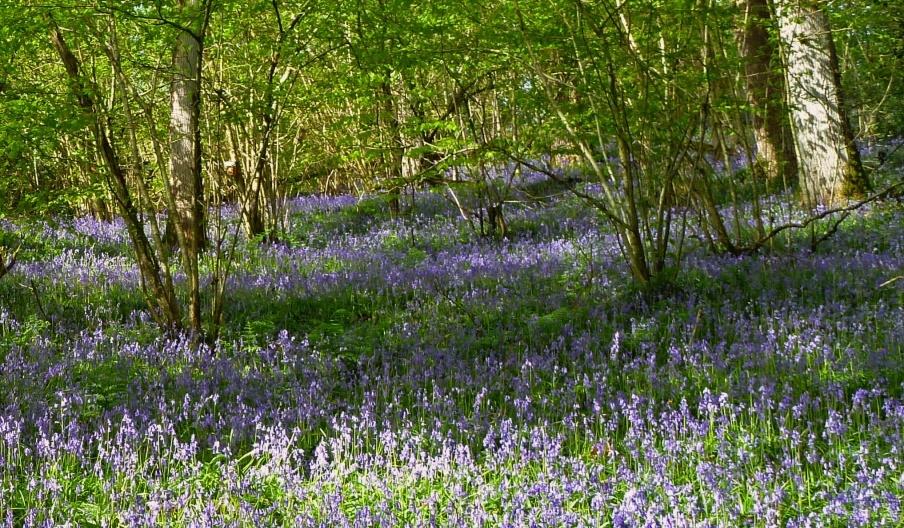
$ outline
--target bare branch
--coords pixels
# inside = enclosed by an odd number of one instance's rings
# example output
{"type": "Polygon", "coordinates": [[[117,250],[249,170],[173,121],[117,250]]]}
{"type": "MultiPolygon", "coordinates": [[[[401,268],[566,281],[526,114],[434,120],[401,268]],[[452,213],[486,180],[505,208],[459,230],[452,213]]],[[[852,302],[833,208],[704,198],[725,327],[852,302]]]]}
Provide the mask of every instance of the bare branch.
{"type": "MultiPolygon", "coordinates": [[[[603,200],[582,191],[575,186],[569,186],[569,191],[576,196],[588,202],[601,212],[604,216],[615,224],[619,228],[624,228],[628,226],[620,217],[613,212],[603,200]]],[[[542,174],[559,183],[568,183],[561,175],[547,168],[503,150],[499,150],[505,155],[517,163],[529,169],[542,174]]]]}
{"type": "Polygon", "coordinates": [[[886,281],[879,285],[879,287],[884,287],[890,285],[899,280],[904,280],[904,275],[900,275],[902,276],[897,276],[890,279],[886,281]]]}
{"type": "MultiPolygon", "coordinates": [[[[844,213],[841,220],[847,219],[848,213],[855,211],[871,203],[891,195],[898,188],[904,187],[904,181],[886,187],[881,191],[848,206],[829,209],[799,222],[789,222],[774,228],[765,235],[749,246],[737,248],[738,254],[752,254],[762,247],[770,240],[779,234],[787,230],[804,228],[822,219],[838,213],[844,213]]],[[[837,229],[841,222],[837,221],[830,232],[834,233],[837,229]]]]}

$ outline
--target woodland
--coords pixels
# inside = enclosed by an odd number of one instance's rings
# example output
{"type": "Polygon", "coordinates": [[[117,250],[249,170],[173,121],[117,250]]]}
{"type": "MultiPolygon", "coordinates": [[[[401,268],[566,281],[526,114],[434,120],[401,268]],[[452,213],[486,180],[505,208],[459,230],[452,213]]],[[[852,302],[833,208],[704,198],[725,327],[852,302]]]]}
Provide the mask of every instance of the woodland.
{"type": "Polygon", "coordinates": [[[245,526],[706,527],[896,527],[904,519],[904,3],[883,0],[0,0],[0,522],[9,527],[245,526]]]}

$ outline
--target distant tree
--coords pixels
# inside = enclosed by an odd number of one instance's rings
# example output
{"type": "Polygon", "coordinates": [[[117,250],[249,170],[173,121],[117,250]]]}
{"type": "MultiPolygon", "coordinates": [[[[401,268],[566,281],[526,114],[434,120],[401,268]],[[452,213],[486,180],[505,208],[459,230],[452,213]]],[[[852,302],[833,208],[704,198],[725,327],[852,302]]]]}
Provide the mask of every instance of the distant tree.
{"type": "Polygon", "coordinates": [[[212,150],[232,160],[225,175],[238,203],[243,230],[249,239],[265,235],[272,240],[276,236],[283,218],[279,196],[284,196],[285,186],[281,186],[278,177],[280,149],[284,147],[290,151],[298,148],[297,134],[291,133],[285,143],[279,132],[283,117],[296,118],[298,123],[303,121],[301,109],[287,110],[287,106],[298,104],[299,81],[308,68],[330,54],[336,46],[322,38],[323,25],[318,17],[324,17],[322,7],[317,2],[273,1],[251,5],[237,4],[224,6],[217,13],[222,26],[212,33],[208,56],[209,80],[213,87],[208,114],[215,113],[219,129],[212,133],[212,150]],[[261,23],[255,25],[237,23],[244,16],[252,16],[261,23]]]}
{"type": "Polygon", "coordinates": [[[742,18],[742,25],[738,35],[739,47],[744,60],[744,75],[747,97],[752,109],[752,122],[757,150],[757,166],[770,181],[795,181],[797,174],[797,160],[786,110],[784,81],[779,64],[780,58],[770,38],[769,30],[771,16],[767,0],[738,0],[742,18]]]}
{"type": "Polygon", "coordinates": [[[839,65],[843,73],[845,99],[855,135],[868,145],[875,146],[875,141],[904,135],[904,51],[904,2],[884,0],[852,0],[841,3],[826,4],[832,9],[828,13],[834,25],[843,24],[844,29],[833,34],[839,54],[839,65]]]}

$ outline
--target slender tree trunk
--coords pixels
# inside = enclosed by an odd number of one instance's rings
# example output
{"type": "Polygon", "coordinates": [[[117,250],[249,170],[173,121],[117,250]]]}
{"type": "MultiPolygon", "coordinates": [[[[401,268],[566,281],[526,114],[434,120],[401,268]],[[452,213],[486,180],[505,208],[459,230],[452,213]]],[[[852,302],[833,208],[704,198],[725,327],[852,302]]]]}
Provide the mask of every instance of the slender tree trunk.
{"type": "MultiPolygon", "coordinates": [[[[150,193],[145,178],[145,171],[136,132],[138,128],[132,109],[130,99],[130,95],[141,105],[140,95],[135,91],[128,78],[123,72],[115,21],[111,21],[109,28],[109,41],[105,49],[118,82],[122,87],[122,106],[127,125],[128,141],[131,151],[134,183],[138,191],[139,211],[145,206],[150,210],[149,215],[145,217],[146,224],[150,226],[152,240],[159,251],[158,256],[162,277],[166,290],[174,293],[174,288],[171,270],[169,265],[170,249],[164,242],[150,198],[150,193]]],[[[151,130],[156,152],[161,152],[153,129],[151,130]]],[[[162,167],[162,157],[158,155],[158,164],[162,167]]]]}
{"type": "Polygon", "coordinates": [[[85,114],[91,118],[93,131],[98,150],[108,169],[107,183],[123,217],[133,246],[144,285],[149,288],[148,301],[155,320],[164,327],[177,328],[181,325],[180,310],[173,291],[167,288],[161,278],[161,268],[144,230],[137,211],[132,201],[125,174],[120,164],[115,150],[107,135],[102,116],[98,114],[94,101],[90,95],[91,91],[81,76],[79,62],[69,48],[56,24],[51,21],[51,41],[65,67],[79,105],[85,114]]]}
{"type": "Polygon", "coordinates": [[[793,181],[797,171],[797,160],[789,124],[784,106],[784,80],[780,71],[772,67],[778,57],[770,39],[768,29],[770,17],[768,0],[736,0],[744,16],[742,28],[738,35],[739,47],[744,60],[745,82],[748,101],[753,108],[752,118],[757,151],[757,164],[769,181],[780,182],[793,181]]]}
{"type": "Polygon", "coordinates": [[[246,190],[246,194],[242,199],[242,212],[244,231],[249,239],[262,235],[265,231],[264,222],[261,209],[261,200],[262,196],[261,187],[266,159],[256,164],[255,171],[246,190]]]}
{"type": "Polygon", "coordinates": [[[792,122],[798,157],[803,198],[807,205],[831,205],[850,197],[862,196],[870,189],[845,111],[838,61],[827,15],[815,0],[780,0],[777,7],[781,38],[785,53],[786,73],[792,122]]]}
{"type": "Polygon", "coordinates": [[[171,148],[169,170],[171,202],[171,214],[175,215],[176,232],[179,242],[184,270],[187,276],[189,291],[189,319],[191,328],[200,335],[202,328],[198,260],[200,249],[204,242],[204,207],[201,157],[200,112],[201,100],[200,96],[202,43],[206,22],[206,13],[200,0],[185,0],[181,3],[191,22],[187,28],[179,33],[173,54],[172,65],[170,137],[171,148]]]}
{"type": "Polygon", "coordinates": [[[403,171],[404,151],[400,129],[400,123],[391,84],[392,70],[386,70],[384,79],[380,86],[380,94],[382,105],[382,125],[386,128],[391,144],[388,151],[389,159],[388,168],[388,177],[390,181],[390,199],[389,203],[392,214],[397,215],[401,213],[400,194],[400,187],[404,175],[403,171]]]}

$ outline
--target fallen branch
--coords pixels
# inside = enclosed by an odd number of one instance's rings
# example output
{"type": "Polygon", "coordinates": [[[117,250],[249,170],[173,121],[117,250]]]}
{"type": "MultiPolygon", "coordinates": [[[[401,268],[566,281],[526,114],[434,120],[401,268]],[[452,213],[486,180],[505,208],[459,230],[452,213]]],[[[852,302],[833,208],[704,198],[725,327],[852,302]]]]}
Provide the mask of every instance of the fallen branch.
{"type": "MultiPolygon", "coordinates": [[[[804,228],[817,221],[838,213],[844,213],[842,220],[847,218],[847,213],[855,211],[871,203],[891,195],[894,190],[904,187],[904,181],[886,187],[886,188],[862,200],[848,206],[829,209],[799,222],[789,222],[774,228],[765,235],[751,245],[737,248],[737,254],[750,254],[755,252],[765,245],[768,241],[784,231],[795,228],[804,228]]],[[[836,231],[839,223],[838,221],[832,231],[836,231]]]]}

